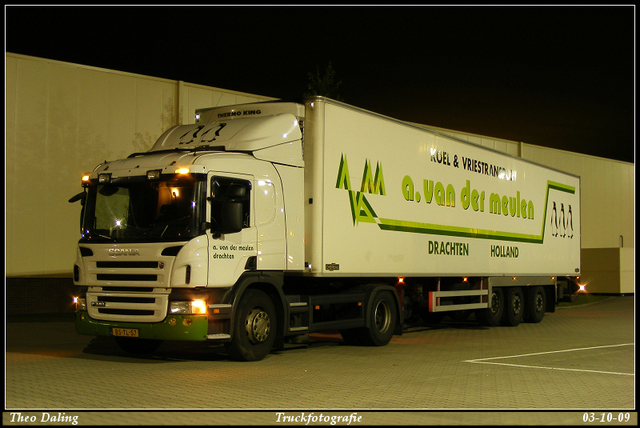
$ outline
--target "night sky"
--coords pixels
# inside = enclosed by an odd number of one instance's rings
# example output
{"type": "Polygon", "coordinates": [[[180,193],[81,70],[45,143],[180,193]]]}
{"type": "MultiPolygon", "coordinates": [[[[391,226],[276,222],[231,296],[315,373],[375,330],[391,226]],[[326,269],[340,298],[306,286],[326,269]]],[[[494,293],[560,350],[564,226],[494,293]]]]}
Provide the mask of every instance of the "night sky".
{"type": "Polygon", "coordinates": [[[402,120],[620,160],[635,162],[635,6],[441,7],[428,6],[326,7],[43,7],[5,7],[5,51],[46,58],[298,101],[307,89],[308,72],[323,71],[330,61],[341,83],[340,94],[345,102],[402,120]]]}

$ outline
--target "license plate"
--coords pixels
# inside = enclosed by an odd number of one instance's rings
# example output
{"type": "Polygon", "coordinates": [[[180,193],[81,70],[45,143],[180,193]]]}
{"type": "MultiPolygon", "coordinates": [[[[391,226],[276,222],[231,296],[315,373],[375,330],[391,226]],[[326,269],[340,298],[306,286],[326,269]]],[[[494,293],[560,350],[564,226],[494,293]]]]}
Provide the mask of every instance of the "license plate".
{"type": "Polygon", "coordinates": [[[139,331],[136,329],[116,328],[112,328],[111,331],[111,336],[130,337],[139,337],[139,331]]]}

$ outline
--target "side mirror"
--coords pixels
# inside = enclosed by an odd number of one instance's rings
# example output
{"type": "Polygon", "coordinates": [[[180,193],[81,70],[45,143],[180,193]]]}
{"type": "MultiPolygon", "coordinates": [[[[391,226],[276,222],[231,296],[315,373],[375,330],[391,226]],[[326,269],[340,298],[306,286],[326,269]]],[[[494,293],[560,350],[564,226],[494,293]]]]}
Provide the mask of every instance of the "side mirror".
{"type": "Polygon", "coordinates": [[[221,181],[212,181],[212,196],[207,198],[211,205],[210,229],[214,238],[218,238],[223,234],[227,234],[240,232],[245,225],[245,212],[247,208],[248,198],[248,188],[249,184],[232,183],[230,179],[218,179],[221,181]]]}
{"type": "Polygon", "coordinates": [[[240,202],[224,202],[221,207],[222,221],[221,233],[235,233],[241,231],[243,227],[243,204],[240,202]]]}
{"type": "Polygon", "coordinates": [[[82,208],[81,209],[80,216],[80,220],[81,230],[82,232],[82,222],[84,217],[86,198],[87,200],[87,195],[86,190],[82,192],[77,194],[68,200],[69,203],[74,203],[78,201],[78,199],[81,203],[82,208]]]}
{"type": "Polygon", "coordinates": [[[81,192],[69,199],[68,202],[71,203],[77,202],[79,200],[81,201],[81,205],[83,205],[85,204],[86,196],[86,192],[81,192]]]}
{"type": "Polygon", "coordinates": [[[212,217],[211,226],[211,231],[214,237],[219,237],[223,234],[234,233],[240,232],[243,227],[243,204],[240,202],[227,201],[223,202],[219,202],[220,206],[220,220],[216,221],[212,217]]]}
{"type": "Polygon", "coordinates": [[[232,199],[244,198],[246,194],[246,187],[243,186],[238,184],[231,184],[226,190],[224,195],[225,197],[234,200],[232,199]]]}

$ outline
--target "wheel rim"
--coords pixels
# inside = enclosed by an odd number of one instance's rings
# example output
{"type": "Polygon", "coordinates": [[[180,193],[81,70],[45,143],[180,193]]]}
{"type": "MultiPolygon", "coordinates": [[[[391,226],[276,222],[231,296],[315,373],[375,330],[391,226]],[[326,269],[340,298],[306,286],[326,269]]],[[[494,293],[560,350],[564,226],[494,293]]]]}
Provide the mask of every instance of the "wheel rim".
{"type": "Polygon", "coordinates": [[[390,309],[386,301],[382,300],[377,304],[375,311],[375,322],[377,330],[381,333],[384,333],[388,330],[391,323],[390,309]]]}
{"type": "Polygon", "coordinates": [[[513,313],[517,315],[518,314],[519,314],[522,308],[522,302],[521,298],[518,294],[514,294],[512,304],[513,313]]]}
{"type": "Polygon", "coordinates": [[[491,309],[492,314],[496,315],[499,312],[500,308],[500,300],[496,292],[492,293],[490,311],[491,309]]]}
{"type": "Polygon", "coordinates": [[[271,324],[269,316],[266,312],[259,308],[253,308],[249,313],[245,321],[245,328],[250,341],[253,343],[260,343],[265,341],[269,336],[271,324]]]}
{"type": "Polygon", "coordinates": [[[535,309],[537,313],[539,313],[543,311],[544,305],[544,301],[543,297],[541,293],[537,293],[535,297],[535,309]]]}

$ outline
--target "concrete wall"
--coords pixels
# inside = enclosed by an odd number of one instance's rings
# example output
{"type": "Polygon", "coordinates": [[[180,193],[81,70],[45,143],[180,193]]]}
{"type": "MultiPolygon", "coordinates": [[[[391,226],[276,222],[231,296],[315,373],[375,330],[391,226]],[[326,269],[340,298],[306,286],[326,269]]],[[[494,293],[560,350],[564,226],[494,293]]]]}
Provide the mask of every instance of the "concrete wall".
{"type": "Polygon", "coordinates": [[[614,294],[630,294],[634,293],[634,248],[598,248],[596,249],[583,249],[581,254],[583,270],[581,275],[580,282],[586,286],[586,290],[591,293],[614,294]]]}
{"type": "Polygon", "coordinates": [[[581,208],[582,248],[635,248],[635,226],[634,222],[635,212],[635,164],[613,160],[524,144],[523,149],[523,158],[580,176],[581,180],[581,208]]]}
{"type": "Polygon", "coordinates": [[[6,188],[5,271],[7,277],[42,276],[70,276],[75,258],[75,249],[79,235],[80,205],[67,203],[68,199],[81,191],[80,178],[83,173],[90,172],[99,162],[125,157],[134,152],[147,151],[166,128],[181,123],[193,123],[195,108],[269,100],[273,98],[181,82],[7,53],[6,58],[6,144],[6,165],[5,178],[6,188]]]}
{"type": "MultiPolygon", "coordinates": [[[[6,53],[6,163],[5,182],[6,186],[5,271],[7,277],[70,277],[79,233],[80,205],[67,203],[69,198],[81,191],[80,177],[102,161],[115,159],[149,149],[164,130],[178,123],[194,123],[194,111],[198,108],[268,100],[272,98],[188,83],[6,53]]],[[[581,244],[583,249],[621,248],[633,250],[635,243],[635,164],[628,163],[429,126],[422,125],[473,143],[581,176],[582,219],[581,244]]],[[[620,278],[634,276],[634,264],[626,262],[628,251],[623,251],[620,278]]]]}

